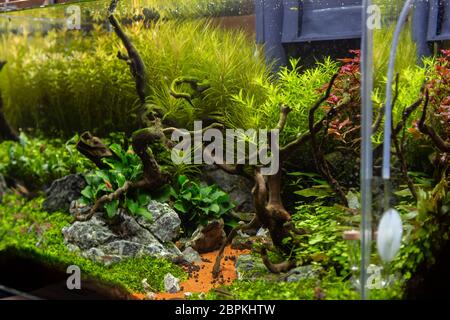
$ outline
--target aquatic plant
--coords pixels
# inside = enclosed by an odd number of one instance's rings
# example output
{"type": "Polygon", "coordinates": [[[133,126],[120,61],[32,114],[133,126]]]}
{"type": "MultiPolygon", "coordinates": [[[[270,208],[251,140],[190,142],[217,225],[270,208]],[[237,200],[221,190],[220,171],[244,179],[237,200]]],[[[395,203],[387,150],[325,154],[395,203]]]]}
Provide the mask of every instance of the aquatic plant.
{"type": "MultiPolygon", "coordinates": [[[[284,67],[279,71],[276,81],[270,78],[259,77],[254,80],[256,85],[261,88],[255,92],[251,92],[240,90],[238,94],[233,95],[233,103],[226,106],[224,118],[222,122],[228,127],[249,129],[250,128],[258,128],[269,129],[275,127],[279,119],[279,111],[280,105],[288,105],[293,111],[288,118],[283,131],[280,137],[281,142],[285,143],[293,139],[299,134],[307,133],[308,129],[309,108],[321,95],[321,89],[339,69],[339,64],[327,57],[323,62],[318,62],[314,68],[303,70],[301,63],[301,59],[291,59],[289,67],[284,67]]],[[[317,115],[322,116],[327,112],[321,108],[317,110],[317,115]]]]}
{"type": "Polygon", "coordinates": [[[6,116],[15,128],[32,128],[40,130],[47,135],[72,137],[80,128],[89,129],[97,126],[100,132],[113,125],[119,131],[126,131],[130,122],[130,112],[121,106],[134,104],[135,97],[130,89],[132,85],[132,79],[123,66],[114,56],[107,53],[108,48],[113,51],[114,45],[103,31],[98,30],[98,36],[94,41],[90,36],[84,37],[80,32],[52,31],[45,36],[37,35],[30,37],[26,35],[1,35],[0,55],[9,62],[0,78],[0,86],[4,99],[6,116]],[[97,69],[99,65],[104,65],[102,69],[97,69]],[[100,123],[99,119],[108,119],[100,123]]]}
{"type": "MultiPolygon", "coordinates": [[[[9,61],[0,77],[0,86],[5,104],[5,114],[15,128],[40,128],[45,134],[71,136],[75,133],[87,130],[100,135],[115,131],[133,132],[137,127],[136,109],[138,97],[131,88],[135,85],[126,65],[116,58],[117,42],[107,31],[97,28],[88,34],[78,31],[52,31],[44,36],[37,34],[29,36],[26,32],[22,35],[7,34],[2,36],[0,43],[0,57],[9,61]]],[[[256,55],[258,48],[241,32],[226,32],[203,21],[195,21],[179,23],[175,21],[161,21],[147,29],[140,21],[126,30],[141,55],[146,68],[147,84],[145,89],[147,102],[156,106],[164,113],[166,119],[176,122],[178,126],[187,127],[192,124],[193,119],[205,119],[210,114],[228,114],[234,96],[242,90],[243,94],[256,97],[257,101],[265,96],[264,90],[256,84],[257,79],[267,79],[269,69],[265,64],[262,56],[256,55]],[[190,76],[208,80],[210,87],[201,98],[194,100],[195,108],[171,96],[169,90],[172,82],[180,76],[190,76]]],[[[246,118],[234,111],[233,122],[246,118]]]]}
{"type": "MultiPolygon", "coordinates": [[[[4,104],[3,105],[3,100],[1,92],[0,93],[0,137],[3,139],[7,140],[18,141],[19,137],[17,133],[11,126],[5,116],[3,108],[4,104]]],[[[1,61],[0,59],[0,72],[1,72],[6,63],[6,61],[1,61]]]]}
{"type": "Polygon", "coordinates": [[[55,139],[49,140],[36,137],[30,137],[21,132],[20,137],[20,142],[10,141],[5,141],[0,144],[0,173],[9,179],[23,184],[32,191],[37,190],[50,185],[53,181],[72,173],[77,173],[84,172],[93,168],[92,163],[87,159],[79,154],[75,147],[75,143],[78,138],[77,136],[66,142],[60,139],[55,139]]]}
{"type": "Polygon", "coordinates": [[[175,200],[173,208],[181,214],[181,218],[185,221],[185,226],[190,225],[195,228],[199,225],[204,225],[210,220],[224,218],[226,213],[229,213],[234,207],[230,199],[228,194],[221,190],[217,185],[205,186],[189,180],[186,176],[178,176],[176,189],[171,189],[171,197],[175,200]]]}
{"type": "MultiPolygon", "coordinates": [[[[146,15],[146,11],[153,11],[160,18],[165,20],[170,19],[176,19],[181,20],[232,15],[233,16],[253,14],[254,8],[254,2],[251,0],[132,0],[120,3],[116,14],[118,17],[119,21],[126,22],[139,21],[145,19],[146,15]]],[[[20,10],[7,13],[14,19],[20,19],[25,22],[29,18],[37,18],[55,20],[64,19],[66,15],[66,11],[69,6],[76,5],[80,6],[82,14],[82,24],[86,25],[90,23],[101,24],[106,22],[106,16],[109,2],[104,0],[80,0],[67,3],[57,4],[43,8],[20,10]]]]}
{"type": "MultiPolygon", "coordinates": [[[[385,79],[387,72],[389,55],[391,48],[392,39],[394,34],[395,24],[391,24],[391,25],[380,30],[374,30],[374,42],[376,46],[376,49],[373,54],[374,66],[374,87],[384,92],[385,83],[385,79]]],[[[401,34],[397,49],[397,54],[395,62],[396,68],[395,72],[401,72],[403,78],[403,74],[406,70],[415,68],[417,63],[416,45],[412,38],[412,31],[411,23],[409,23],[401,34]]]]}
{"type": "Polygon", "coordinates": [[[126,183],[133,183],[141,179],[143,171],[142,164],[138,156],[132,152],[131,148],[126,151],[122,149],[120,145],[113,144],[108,147],[114,153],[114,157],[104,158],[102,167],[106,169],[99,169],[89,174],[85,175],[87,186],[81,191],[82,197],[81,201],[86,205],[91,205],[95,204],[95,211],[105,209],[108,218],[113,219],[117,214],[119,208],[126,208],[130,214],[137,216],[142,216],[149,220],[152,219],[151,214],[146,208],[151,199],[150,195],[142,191],[133,197],[126,197],[122,199],[112,197],[117,189],[123,188],[126,183]],[[96,201],[100,199],[105,199],[111,196],[106,203],[96,201]]]}
{"type": "MultiPolygon", "coordinates": [[[[76,217],[80,220],[90,219],[98,206],[121,198],[134,190],[145,189],[150,190],[159,188],[170,182],[170,176],[160,168],[155,155],[155,145],[172,148],[167,136],[178,130],[176,126],[167,128],[168,122],[166,112],[162,112],[160,105],[149,104],[145,90],[148,79],[144,60],[130,36],[125,33],[114,13],[119,0],[113,0],[110,7],[109,20],[114,30],[126,49],[126,53],[119,53],[118,57],[129,65],[135,81],[135,88],[140,100],[137,112],[141,128],[132,134],[132,148],[143,164],[142,179],[135,181],[125,181],[122,187],[117,189],[112,193],[97,200],[92,210],[86,215],[76,217]]],[[[325,131],[322,139],[328,135],[329,123],[342,114],[356,112],[351,109],[353,98],[358,102],[359,93],[358,86],[359,59],[357,54],[354,59],[344,61],[345,65],[338,70],[317,94],[317,98],[311,107],[305,107],[306,115],[306,129],[288,142],[282,145],[279,150],[281,167],[302,146],[310,144],[312,149],[317,168],[337,194],[343,204],[348,205],[344,191],[337,180],[331,174],[318,139],[321,132],[325,131]],[[319,120],[315,118],[321,109],[319,120]],[[322,111],[324,104],[329,106],[322,111]]],[[[255,181],[253,192],[256,215],[251,222],[234,228],[221,248],[213,272],[218,275],[224,248],[231,241],[238,231],[261,226],[268,228],[274,246],[287,256],[287,260],[280,263],[273,263],[269,258],[267,245],[261,248],[262,258],[268,269],[275,273],[285,271],[296,265],[297,261],[288,255],[302,241],[293,235],[301,236],[308,232],[298,228],[292,223],[290,214],[284,207],[281,195],[281,168],[273,175],[268,175],[267,181],[258,167],[241,165],[234,166],[218,164],[218,166],[229,173],[242,175],[255,181]]],[[[184,108],[197,108],[198,101],[207,96],[213,85],[210,79],[206,77],[207,81],[203,81],[201,77],[189,75],[175,78],[169,88],[169,96],[181,101],[184,108]],[[182,91],[177,87],[186,83],[185,89],[190,91],[182,91]]],[[[113,152],[106,147],[96,137],[90,137],[88,142],[81,140],[79,144],[79,150],[99,166],[102,158],[113,156],[113,152]]],[[[283,132],[287,125],[289,115],[294,113],[294,109],[283,103],[270,111],[278,110],[278,121],[271,127],[283,132]]],[[[232,126],[233,117],[225,118],[219,110],[203,109],[212,123],[208,128],[223,128],[224,124],[232,126]]]]}
{"type": "MultiPolygon", "coordinates": [[[[422,188],[418,188],[417,193],[418,194],[417,203],[413,205],[407,202],[402,202],[398,207],[405,225],[404,230],[405,230],[402,244],[399,254],[393,262],[391,267],[395,270],[401,272],[406,283],[406,296],[409,298],[416,298],[428,293],[422,289],[427,287],[426,277],[433,278],[433,268],[440,265],[445,268],[448,268],[448,258],[448,243],[450,226],[450,222],[448,212],[450,198],[448,190],[448,181],[444,177],[439,183],[435,184],[433,180],[431,189],[422,188]]],[[[437,279],[438,283],[445,282],[445,279],[437,279]]],[[[438,291],[438,286],[436,286],[432,289],[438,291]]],[[[431,283],[437,280],[429,279],[431,283]]]]}

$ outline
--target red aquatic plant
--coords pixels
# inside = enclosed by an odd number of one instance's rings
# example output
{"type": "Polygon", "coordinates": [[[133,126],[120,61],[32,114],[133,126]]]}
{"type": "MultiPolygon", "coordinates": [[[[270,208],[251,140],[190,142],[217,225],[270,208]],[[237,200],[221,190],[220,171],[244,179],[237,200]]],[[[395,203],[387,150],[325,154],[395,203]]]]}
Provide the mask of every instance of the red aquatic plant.
{"type": "Polygon", "coordinates": [[[340,110],[333,119],[328,124],[328,133],[330,137],[345,144],[353,143],[359,137],[360,119],[360,60],[360,50],[349,50],[353,57],[339,59],[343,64],[340,68],[334,85],[330,95],[323,107],[324,110],[328,111],[332,109],[336,109],[340,110]]]}
{"type": "Polygon", "coordinates": [[[427,120],[430,124],[442,138],[443,140],[448,141],[450,140],[450,50],[441,50],[441,56],[436,59],[436,63],[433,69],[430,73],[429,80],[426,85],[429,95],[429,110],[427,120]]]}

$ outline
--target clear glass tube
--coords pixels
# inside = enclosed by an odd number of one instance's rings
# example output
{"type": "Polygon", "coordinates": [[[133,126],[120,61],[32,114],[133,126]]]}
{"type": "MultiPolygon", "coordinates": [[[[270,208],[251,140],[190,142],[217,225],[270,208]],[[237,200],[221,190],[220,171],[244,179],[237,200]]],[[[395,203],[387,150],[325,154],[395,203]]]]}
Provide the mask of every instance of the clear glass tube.
{"type": "Polygon", "coordinates": [[[372,196],[371,183],[373,175],[372,132],[373,112],[372,98],[373,82],[373,31],[368,24],[368,14],[372,1],[370,0],[364,0],[362,17],[363,25],[362,29],[363,33],[361,47],[361,106],[362,126],[361,133],[362,137],[361,158],[361,204],[362,212],[361,235],[360,292],[363,300],[369,298],[367,285],[367,268],[370,262],[370,256],[372,236],[371,224],[372,208],[372,196]]]}

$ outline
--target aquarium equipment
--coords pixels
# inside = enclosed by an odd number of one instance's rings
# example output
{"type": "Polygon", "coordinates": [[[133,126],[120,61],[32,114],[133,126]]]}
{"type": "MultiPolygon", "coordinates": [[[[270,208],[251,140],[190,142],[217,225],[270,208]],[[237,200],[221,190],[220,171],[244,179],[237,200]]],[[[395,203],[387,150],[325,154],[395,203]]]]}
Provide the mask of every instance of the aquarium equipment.
{"type": "MultiPolygon", "coordinates": [[[[350,39],[361,39],[363,33],[361,15],[362,17],[363,0],[339,0],[317,1],[291,0],[256,0],[257,34],[257,42],[265,44],[267,59],[271,61],[276,60],[275,69],[287,64],[287,58],[285,44],[295,44],[300,47],[307,43],[319,43],[325,41],[344,41],[350,39]]],[[[412,23],[412,32],[413,38],[417,45],[417,52],[419,63],[422,57],[434,54],[430,48],[431,43],[450,39],[450,1],[430,0],[419,0],[415,2],[412,23]]],[[[388,19],[396,18],[389,15],[388,19]]]]}
{"type": "MultiPolygon", "coordinates": [[[[372,138],[373,106],[371,97],[373,88],[373,30],[368,28],[367,24],[364,24],[361,46],[361,71],[362,75],[361,94],[361,115],[362,119],[361,138],[361,166],[360,170],[361,188],[361,211],[362,217],[360,230],[361,234],[360,277],[360,289],[361,299],[368,299],[367,278],[367,269],[370,262],[370,257],[372,238],[372,230],[371,226],[372,212],[372,189],[373,167],[372,138]]],[[[362,21],[367,21],[368,15],[367,9],[371,4],[371,0],[364,0],[363,5],[364,9],[362,12],[362,21]]]]}

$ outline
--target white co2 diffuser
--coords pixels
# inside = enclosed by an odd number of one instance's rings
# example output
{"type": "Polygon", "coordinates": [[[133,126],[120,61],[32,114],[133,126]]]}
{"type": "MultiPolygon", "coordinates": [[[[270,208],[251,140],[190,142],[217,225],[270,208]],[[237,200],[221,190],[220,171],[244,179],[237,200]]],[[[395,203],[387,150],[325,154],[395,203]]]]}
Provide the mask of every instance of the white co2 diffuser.
{"type": "Polygon", "coordinates": [[[401,218],[399,214],[396,210],[391,208],[384,213],[379,223],[378,229],[377,240],[377,246],[379,254],[382,260],[386,263],[391,262],[400,249],[403,228],[401,218]]]}

